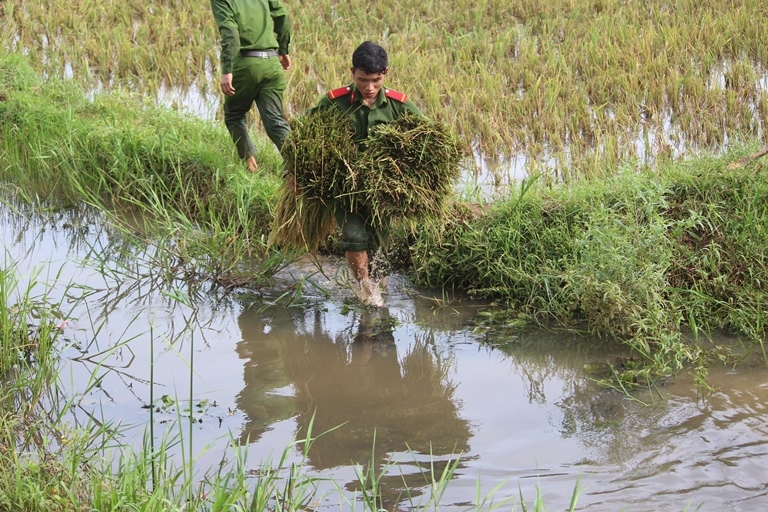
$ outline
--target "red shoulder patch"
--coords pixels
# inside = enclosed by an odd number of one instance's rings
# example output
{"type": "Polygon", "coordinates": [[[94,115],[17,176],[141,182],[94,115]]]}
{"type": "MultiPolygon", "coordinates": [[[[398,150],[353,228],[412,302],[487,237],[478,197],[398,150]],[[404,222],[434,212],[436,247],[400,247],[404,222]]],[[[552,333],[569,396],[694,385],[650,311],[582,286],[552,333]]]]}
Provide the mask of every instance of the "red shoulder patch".
{"type": "Polygon", "coordinates": [[[405,103],[408,99],[406,95],[400,92],[389,89],[385,89],[385,94],[387,98],[393,99],[399,102],[404,103],[405,103]]]}
{"type": "Polygon", "coordinates": [[[343,96],[348,95],[352,93],[352,88],[349,86],[345,86],[330,91],[327,93],[328,99],[334,99],[343,96]]]}

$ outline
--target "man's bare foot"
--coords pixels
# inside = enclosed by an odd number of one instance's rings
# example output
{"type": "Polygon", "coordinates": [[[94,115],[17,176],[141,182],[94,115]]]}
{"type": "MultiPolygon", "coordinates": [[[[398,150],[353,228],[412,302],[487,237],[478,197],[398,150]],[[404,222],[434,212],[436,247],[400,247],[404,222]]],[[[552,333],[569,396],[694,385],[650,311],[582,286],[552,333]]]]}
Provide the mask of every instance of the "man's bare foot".
{"type": "Polygon", "coordinates": [[[384,303],[378,284],[370,279],[366,278],[357,283],[353,283],[353,289],[358,298],[364,306],[382,307],[384,303]]]}
{"type": "Polygon", "coordinates": [[[246,160],[247,165],[250,172],[253,173],[257,172],[258,168],[258,165],[254,156],[249,156],[246,160]]]}

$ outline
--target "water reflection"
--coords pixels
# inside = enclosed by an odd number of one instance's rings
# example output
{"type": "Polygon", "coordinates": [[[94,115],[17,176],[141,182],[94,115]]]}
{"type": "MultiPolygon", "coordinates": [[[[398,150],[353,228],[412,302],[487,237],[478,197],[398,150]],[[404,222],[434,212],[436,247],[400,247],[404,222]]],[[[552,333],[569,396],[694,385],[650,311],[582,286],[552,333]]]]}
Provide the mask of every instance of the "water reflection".
{"type": "MultiPolygon", "coordinates": [[[[708,381],[715,391],[703,393],[685,373],[656,382],[657,389],[634,392],[648,407],[614,391],[597,387],[583,367],[602,361],[616,362],[622,347],[543,331],[508,336],[498,348],[482,345],[468,324],[479,306],[424,298],[395,275],[386,307],[378,311],[349,310],[343,290],[305,300],[304,307],[264,306],[264,299],[192,297],[189,305],[172,299],[152,279],[142,252],[109,230],[106,218],[80,207],[38,213],[13,207],[0,203],[0,230],[6,265],[23,282],[43,282],[33,296],[67,304],[76,289],[84,298],[67,307],[67,323],[63,327],[62,378],[52,399],[76,404],[65,418],[70,425],[100,423],[137,427],[123,430],[119,441],[142,449],[150,399],[165,394],[194,402],[197,423],[173,425],[177,413],[166,410],[155,413],[156,437],[183,427],[201,474],[229,455],[231,434],[248,445],[250,470],[306,433],[314,417],[313,435],[321,434],[308,454],[309,474],[323,479],[320,510],[340,510],[336,485],[352,493],[360,490],[354,468],[373,469],[380,474],[390,457],[398,466],[382,478],[381,509],[418,509],[403,500],[406,485],[412,498],[429,491],[429,478],[438,477],[453,455],[462,452],[461,463],[443,497],[440,512],[473,509],[468,503],[500,486],[497,499],[524,497],[530,508],[540,494],[551,509],[567,509],[577,479],[587,488],[579,497],[579,509],[599,512],[664,510],[763,511],[768,501],[768,381],[761,349],[732,368],[713,367],[708,381]],[[208,409],[196,409],[205,400],[208,409]]],[[[322,260],[325,274],[333,276],[333,261],[322,260]]],[[[317,285],[330,290],[333,285],[318,274],[317,285]]],[[[296,274],[307,275],[313,268],[292,267],[296,274]]]]}
{"type": "MultiPolygon", "coordinates": [[[[429,455],[438,462],[469,449],[470,423],[461,417],[455,397],[456,385],[451,380],[452,358],[436,348],[434,338],[428,331],[415,333],[411,339],[396,340],[395,331],[398,322],[387,308],[349,312],[338,325],[333,316],[318,308],[299,309],[274,306],[264,309],[246,308],[238,319],[244,339],[237,345],[237,352],[244,360],[245,389],[238,395],[237,406],[247,413],[247,422],[240,436],[242,442],[257,440],[272,424],[295,415],[298,439],[304,437],[311,427],[313,435],[322,434],[313,443],[308,453],[308,463],[317,470],[358,465],[367,466],[375,450],[375,471],[383,470],[393,453],[410,453],[414,462],[419,455],[429,455]]],[[[403,486],[403,477],[399,474],[390,482],[395,489],[403,486]]],[[[419,475],[419,484],[424,485],[423,475],[419,475]]],[[[351,482],[347,485],[352,490],[357,482],[351,482]]]]}

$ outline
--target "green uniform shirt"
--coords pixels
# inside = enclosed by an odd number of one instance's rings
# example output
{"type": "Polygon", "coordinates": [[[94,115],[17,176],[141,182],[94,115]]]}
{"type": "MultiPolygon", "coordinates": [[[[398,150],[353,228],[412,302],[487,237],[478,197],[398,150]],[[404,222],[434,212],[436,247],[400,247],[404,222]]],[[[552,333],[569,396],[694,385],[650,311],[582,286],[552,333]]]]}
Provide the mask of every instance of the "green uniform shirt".
{"type": "Polygon", "coordinates": [[[368,107],[363,101],[362,94],[355,90],[355,86],[352,84],[347,87],[355,93],[343,94],[331,100],[326,94],[320,100],[315,108],[321,108],[335,105],[348,113],[352,119],[355,132],[354,140],[360,142],[368,138],[369,130],[377,125],[391,122],[408,112],[424,117],[414,103],[408,98],[404,103],[386,96],[386,88],[382,87],[373,107],[368,107]]]}
{"type": "Polygon", "coordinates": [[[221,36],[221,60],[222,74],[227,74],[232,72],[234,60],[239,56],[240,50],[277,50],[279,55],[288,55],[291,36],[291,22],[286,10],[279,0],[211,0],[213,15],[221,36]]]}

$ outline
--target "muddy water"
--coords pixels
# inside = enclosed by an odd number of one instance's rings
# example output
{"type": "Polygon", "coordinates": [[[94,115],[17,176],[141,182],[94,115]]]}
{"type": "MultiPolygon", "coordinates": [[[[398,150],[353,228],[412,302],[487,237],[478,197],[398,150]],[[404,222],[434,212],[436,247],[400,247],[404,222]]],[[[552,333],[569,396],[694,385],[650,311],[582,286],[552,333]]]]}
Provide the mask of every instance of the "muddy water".
{"type": "Polygon", "coordinates": [[[438,510],[466,510],[486,499],[481,509],[509,500],[502,510],[521,510],[520,496],[531,510],[539,492],[547,510],[567,510],[575,487],[579,485],[578,510],[601,511],[756,511],[768,508],[768,373],[760,362],[713,370],[710,381],[714,391],[699,391],[684,374],[660,383],[656,391],[637,391],[632,398],[596,385],[585,367],[621,357],[622,349],[593,340],[542,331],[505,337],[502,345],[490,346],[474,330],[476,314],[488,305],[413,288],[402,276],[390,276],[383,309],[360,309],[340,278],[340,262],[330,258],[294,265],[278,276],[272,289],[221,296],[214,293],[189,293],[182,283],[161,287],[145,264],[148,254],[124,245],[97,213],[78,210],[54,211],[47,215],[14,212],[3,206],[0,217],[6,268],[13,263],[22,291],[31,288],[34,299],[63,304],[61,392],[77,398],[69,422],[85,424],[93,418],[112,424],[122,442],[140,449],[145,431],[157,442],[175,438],[194,453],[196,473],[201,476],[233,455],[233,444],[247,456],[246,467],[255,473],[263,461],[276,460],[287,450],[289,462],[303,463],[303,474],[322,478],[313,510],[360,510],[358,470],[374,470],[380,476],[384,506],[389,510],[413,510],[430,501],[429,482],[459,458],[438,510]],[[290,304],[279,297],[301,278],[309,280],[302,298],[290,304]],[[303,462],[300,447],[291,447],[292,440],[305,437],[310,428],[314,440],[303,462]]]}

